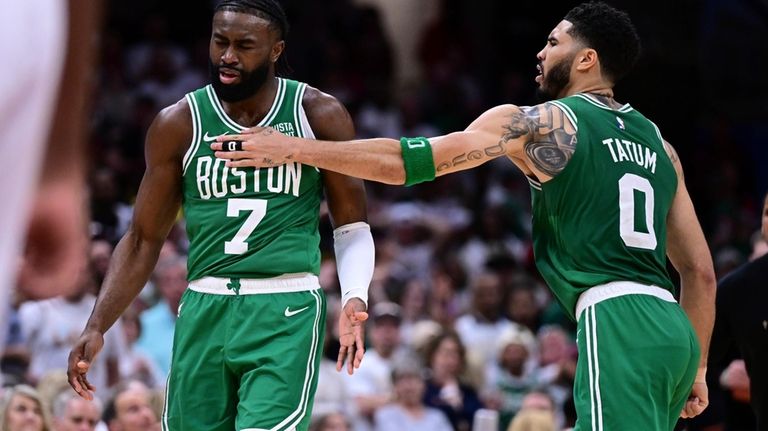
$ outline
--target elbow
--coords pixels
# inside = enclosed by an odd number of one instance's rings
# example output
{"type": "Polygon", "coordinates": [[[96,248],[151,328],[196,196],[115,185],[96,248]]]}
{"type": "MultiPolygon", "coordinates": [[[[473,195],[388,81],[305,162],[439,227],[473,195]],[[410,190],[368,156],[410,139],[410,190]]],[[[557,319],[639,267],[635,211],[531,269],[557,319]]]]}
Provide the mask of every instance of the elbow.
{"type": "Polygon", "coordinates": [[[680,272],[683,283],[690,286],[697,286],[702,294],[710,295],[714,297],[716,288],[717,279],[711,262],[708,263],[696,264],[689,266],[680,272]]]}
{"type": "Polygon", "coordinates": [[[138,254],[147,250],[158,253],[162,247],[165,241],[165,236],[151,235],[143,229],[132,223],[124,235],[120,242],[125,244],[126,247],[133,253],[138,254]]]}
{"type": "Polygon", "coordinates": [[[700,280],[702,284],[708,287],[713,293],[715,290],[717,281],[713,266],[711,264],[695,268],[696,276],[700,280]]]}
{"type": "Polygon", "coordinates": [[[709,270],[703,270],[698,273],[697,276],[701,281],[700,283],[701,287],[701,294],[705,296],[710,302],[714,302],[716,295],[716,289],[717,281],[716,276],[714,271],[710,266],[709,270]]]}

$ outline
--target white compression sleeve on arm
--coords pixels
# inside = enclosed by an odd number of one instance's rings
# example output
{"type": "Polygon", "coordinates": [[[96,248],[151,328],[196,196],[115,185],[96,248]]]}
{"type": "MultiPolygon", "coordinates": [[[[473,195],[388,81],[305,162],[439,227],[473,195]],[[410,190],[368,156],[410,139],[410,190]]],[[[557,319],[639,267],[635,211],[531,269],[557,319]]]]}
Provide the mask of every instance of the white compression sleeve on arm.
{"type": "Polygon", "coordinates": [[[342,293],[342,308],[352,298],[360,298],[367,306],[368,296],[368,288],[372,279],[375,261],[375,250],[369,224],[363,222],[355,222],[338,227],[334,231],[334,245],[338,277],[342,293]]]}

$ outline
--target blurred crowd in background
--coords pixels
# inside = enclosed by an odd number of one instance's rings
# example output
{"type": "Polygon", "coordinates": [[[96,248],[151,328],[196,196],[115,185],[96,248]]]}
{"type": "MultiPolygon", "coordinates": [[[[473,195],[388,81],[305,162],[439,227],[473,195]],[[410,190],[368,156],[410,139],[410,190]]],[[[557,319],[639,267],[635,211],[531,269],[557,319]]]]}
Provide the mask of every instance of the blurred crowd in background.
{"type": "MultiPolygon", "coordinates": [[[[338,345],[335,325],[340,305],[328,212],[321,213],[323,263],[320,278],[329,299],[326,347],[313,414],[316,430],[392,430],[393,420],[409,411],[422,411],[423,430],[469,430],[479,409],[498,411],[500,429],[561,430],[573,425],[572,385],[576,362],[575,328],[554,301],[533,265],[528,184],[508,160],[496,160],[480,168],[407,189],[367,183],[369,216],[377,249],[376,269],[370,293],[367,351],[362,366],[353,377],[334,371],[338,345]]],[[[36,400],[41,423],[52,415],[55,430],[67,430],[65,420],[74,408],[89,412],[95,422],[123,422],[110,430],[151,429],[157,426],[170,359],[176,309],[186,285],[186,239],[182,214],[168,239],[152,278],[140,296],[107,335],[105,347],[89,375],[100,401],[91,404],[72,397],[64,373],[68,351],[86,324],[115,245],[130,224],[133,203],[144,168],[144,135],[156,112],[208,82],[208,48],[212,3],[198,2],[108,1],[89,142],[91,225],[90,265],[83,273],[77,294],[41,301],[17,300],[2,364],[5,386],[21,385],[6,394],[3,416],[7,422],[21,399],[36,400]]],[[[338,97],[352,114],[359,137],[433,136],[461,129],[485,110],[500,103],[534,104],[535,54],[570,6],[568,2],[429,0],[282,0],[292,27],[286,43],[291,76],[338,97]]],[[[654,120],[681,155],[687,182],[712,251],[719,278],[766,247],[755,238],[768,178],[768,103],[768,52],[757,40],[768,40],[768,8],[756,1],[684,0],[667,2],[610,2],[630,12],[644,43],[644,55],[635,72],[616,88],[616,100],[627,102],[654,120]]],[[[750,420],[748,406],[728,391],[713,386],[713,407],[707,424],[726,422],[735,430],[750,420]]]]}

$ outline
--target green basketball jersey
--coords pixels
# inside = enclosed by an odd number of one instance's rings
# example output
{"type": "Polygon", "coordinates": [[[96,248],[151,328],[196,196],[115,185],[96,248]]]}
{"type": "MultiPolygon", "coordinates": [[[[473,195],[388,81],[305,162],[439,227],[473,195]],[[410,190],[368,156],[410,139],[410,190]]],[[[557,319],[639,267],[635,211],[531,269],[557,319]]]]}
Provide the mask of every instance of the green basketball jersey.
{"type": "Polygon", "coordinates": [[[674,290],[666,269],[666,220],[677,186],[677,177],[672,163],[664,149],[662,139],[656,125],[627,104],[615,111],[585,93],[551,102],[562,110],[577,128],[575,152],[565,169],[551,180],[542,184],[529,178],[532,191],[534,252],[538,269],[570,317],[574,318],[575,308],[579,295],[590,287],[614,281],[632,281],[674,290]]]}
{"type": "MultiPolygon", "coordinates": [[[[293,162],[271,168],[227,168],[224,160],[215,157],[209,145],[220,135],[237,133],[252,125],[239,125],[227,115],[212,86],[207,86],[185,95],[193,117],[193,138],[189,149],[183,159],[183,207],[190,246],[188,261],[188,279],[193,280],[208,276],[236,278],[267,278],[292,273],[319,273],[320,260],[318,222],[322,191],[321,176],[316,168],[293,162]]],[[[272,107],[258,126],[270,126],[287,135],[314,138],[301,102],[307,84],[278,78],[278,89],[272,107]]]]}

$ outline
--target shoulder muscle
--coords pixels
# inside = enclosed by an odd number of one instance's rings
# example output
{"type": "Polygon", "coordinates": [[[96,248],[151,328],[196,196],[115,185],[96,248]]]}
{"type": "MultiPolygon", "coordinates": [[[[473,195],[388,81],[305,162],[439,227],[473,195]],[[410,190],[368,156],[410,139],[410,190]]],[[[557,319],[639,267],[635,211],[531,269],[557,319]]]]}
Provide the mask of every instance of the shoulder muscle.
{"type": "Polygon", "coordinates": [[[172,158],[182,158],[192,139],[192,129],[191,110],[185,98],[178,102],[165,108],[158,113],[152,123],[147,133],[145,152],[149,163],[153,156],[158,156],[163,159],[172,158]]]}
{"type": "Polygon", "coordinates": [[[353,139],[355,134],[353,123],[351,118],[345,107],[336,98],[313,87],[308,86],[302,102],[310,124],[318,139],[339,141],[353,139]]]}

